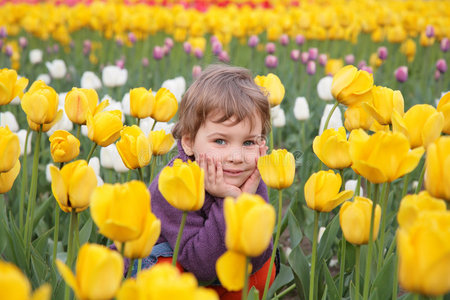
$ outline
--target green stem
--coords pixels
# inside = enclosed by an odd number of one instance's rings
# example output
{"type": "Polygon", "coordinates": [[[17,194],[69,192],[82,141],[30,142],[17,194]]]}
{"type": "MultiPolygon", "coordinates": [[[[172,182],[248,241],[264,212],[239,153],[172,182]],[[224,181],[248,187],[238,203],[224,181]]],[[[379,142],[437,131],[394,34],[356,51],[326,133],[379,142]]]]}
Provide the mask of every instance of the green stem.
{"type": "Polygon", "coordinates": [[[241,300],[245,300],[247,299],[248,291],[248,285],[249,273],[248,275],[250,261],[249,257],[246,257],[245,262],[244,285],[243,289],[241,293],[241,300]]]}
{"type": "Polygon", "coordinates": [[[295,283],[293,284],[292,284],[288,287],[278,294],[277,294],[276,298],[272,298],[272,300],[277,299],[278,299],[284,296],[290,292],[295,289],[296,285],[295,283]]]}
{"type": "Polygon", "coordinates": [[[79,124],[77,126],[76,138],[79,140],[81,130],[81,126],[83,125],[79,124]]]}
{"type": "Polygon", "coordinates": [[[130,278],[132,273],[132,270],[134,266],[134,263],[135,259],[131,259],[130,261],[130,265],[127,272],[126,278],[130,278]]]}
{"type": "Polygon", "coordinates": [[[401,197],[402,200],[404,198],[407,192],[409,180],[410,173],[409,173],[404,176],[402,192],[401,197]]]}
{"type": "Polygon", "coordinates": [[[262,299],[266,299],[268,295],[267,294],[269,287],[272,271],[273,266],[275,258],[281,232],[282,210],[282,190],[279,190],[278,210],[277,229],[273,246],[273,249],[270,261],[269,268],[266,279],[264,291],[262,299]]]}
{"type": "Polygon", "coordinates": [[[416,188],[415,192],[417,195],[420,191],[421,190],[423,181],[426,168],[426,163],[424,162],[420,175],[417,187],[416,188]]]}
{"type": "Polygon", "coordinates": [[[138,261],[138,265],[137,274],[141,271],[142,267],[142,259],[139,259],[138,261]]]}
{"type": "Polygon", "coordinates": [[[419,300],[419,294],[415,293],[413,295],[413,300],[419,300]]]}
{"type": "Polygon", "coordinates": [[[143,182],[143,173],[142,168],[137,168],[139,177],[139,180],[143,182]]]}
{"type": "Polygon", "coordinates": [[[75,222],[75,229],[74,233],[75,243],[75,252],[78,252],[79,247],[80,249],[79,234],[79,225],[78,227],[79,221],[79,214],[77,214],[77,215],[74,222],[75,222]]]}
{"type": "Polygon", "coordinates": [[[398,286],[398,257],[395,253],[394,255],[394,275],[392,291],[392,300],[397,300],[398,286]]]}
{"type": "Polygon", "coordinates": [[[55,264],[56,257],[57,253],[57,249],[59,230],[59,224],[60,208],[58,204],[56,202],[55,205],[55,225],[54,229],[53,246],[53,254],[52,258],[53,260],[53,264],[55,264]]]}
{"type": "Polygon", "coordinates": [[[140,126],[140,118],[136,118],[137,120],[137,126],[140,126]]]}
{"type": "Polygon", "coordinates": [[[178,255],[180,242],[183,230],[185,225],[187,214],[188,213],[187,211],[183,211],[182,218],[178,234],[174,251],[172,263],[173,266],[176,266],[177,259],[178,255]]]}
{"type": "Polygon", "coordinates": [[[341,261],[339,275],[339,297],[342,297],[344,281],[345,260],[346,254],[346,241],[344,235],[342,235],[341,248],[341,261]]]}
{"type": "Polygon", "coordinates": [[[149,186],[153,180],[154,176],[154,172],[156,165],[156,158],[154,155],[152,158],[150,170],[150,179],[149,186]]]}
{"type": "Polygon", "coordinates": [[[387,206],[389,194],[390,186],[390,182],[386,182],[383,186],[383,191],[382,195],[383,199],[381,200],[382,208],[382,213],[381,217],[382,219],[381,224],[381,228],[379,244],[379,248],[377,266],[377,273],[379,272],[383,264],[384,256],[383,257],[384,245],[384,241],[386,224],[387,214],[387,206]]]}
{"type": "Polygon", "coordinates": [[[374,184],[375,195],[373,201],[371,213],[370,230],[369,234],[368,249],[366,261],[365,272],[364,282],[363,299],[366,300],[368,299],[369,291],[369,287],[371,268],[372,259],[373,237],[374,218],[376,205],[377,205],[378,191],[378,184],[374,184]]]}
{"type": "Polygon", "coordinates": [[[24,220],[23,222],[24,202],[25,195],[26,189],[27,184],[28,186],[28,176],[27,159],[28,155],[27,154],[28,143],[29,135],[31,131],[30,127],[28,127],[25,141],[23,158],[22,165],[23,163],[22,170],[22,176],[21,189],[20,196],[19,217],[19,224],[20,232],[23,232],[23,228],[24,220]]]}
{"type": "MultiPolygon", "coordinates": [[[[355,296],[356,296],[355,300],[357,300],[359,299],[360,289],[360,247],[361,246],[357,245],[355,251],[355,283],[356,291],[355,296]]],[[[396,273],[395,271],[394,273],[396,273]]]]}
{"type": "Polygon", "coordinates": [[[97,145],[95,142],[92,146],[90,151],[86,159],[86,160],[89,164],[89,161],[93,154],[97,146],[97,145]]]}
{"type": "Polygon", "coordinates": [[[361,196],[359,195],[360,193],[361,179],[361,175],[358,175],[357,183],[355,191],[355,196],[361,196]]]}
{"type": "Polygon", "coordinates": [[[150,131],[153,131],[157,123],[157,122],[155,119],[154,122],[150,131]]]}
{"type": "Polygon", "coordinates": [[[326,120],[323,130],[324,132],[328,127],[328,125],[332,115],[338,106],[339,104],[340,103],[336,101],[336,102],[329,113],[326,120]]]}
{"type": "Polygon", "coordinates": [[[343,191],[345,189],[345,185],[344,176],[343,169],[339,169],[339,173],[341,178],[341,182],[344,184],[341,184],[341,187],[340,191],[343,191]]]}
{"type": "Polygon", "coordinates": [[[31,183],[30,192],[28,202],[27,214],[25,228],[25,237],[26,255],[27,261],[29,261],[31,253],[31,237],[33,230],[33,226],[34,212],[37,192],[38,170],[39,163],[40,143],[42,132],[42,125],[40,125],[40,129],[38,132],[37,138],[34,151],[31,183]]]}
{"type": "MultiPolygon", "coordinates": [[[[68,268],[72,270],[73,259],[74,253],[74,235],[75,227],[77,216],[76,210],[72,210],[70,217],[69,237],[68,241],[67,260],[67,264],[68,268]]],[[[70,289],[68,284],[66,283],[64,296],[64,300],[68,300],[70,296],[70,289]]]]}
{"type": "Polygon", "coordinates": [[[320,212],[318,211],[314,211],[314,225],[313,240],[312,253],[311,266],[310,279],[309,296],[309,300],[314,300],[314,294],[315,296],[314,290],[315,284],[314,286],[315,280],[315,270],[317,251],[318,228],[318,224],[320,212]]]}

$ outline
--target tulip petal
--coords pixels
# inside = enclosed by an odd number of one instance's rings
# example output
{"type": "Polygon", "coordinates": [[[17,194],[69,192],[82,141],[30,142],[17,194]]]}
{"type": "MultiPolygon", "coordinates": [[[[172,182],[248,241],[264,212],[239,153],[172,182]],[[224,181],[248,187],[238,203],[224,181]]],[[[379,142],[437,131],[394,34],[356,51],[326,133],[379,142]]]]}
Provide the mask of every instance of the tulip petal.
{"type": "Polygon", "coordinates": [[[241,243],[247,256],[255,257],[261,255],[268,247],[272,237],[273,229],[275,225],[275,212],[273,208],[268,205],[260,205],[254,207],[247,213],[242,221],[242,224],[241,243]],[[264,231],[260,229],[264,227],[264,231]]]}
{"type": "Polygon", "coordinates": [[[439,112],[435,112],[427,119],[423,127],[422,133],[422,137],[423,145],[425,148],[431,143],[435,141],[441,134],[444,124],[444,116],[443,114],[439,112]]]}
{"type": "Polygon", "coordinates": [[[418,147],[408,152],[399,165],[398,169],[395,176],[391,181],[404,175],[409,173],[414,170],[417,166],[421,158],[425,151],[423,147],[418,147]]]}
{"type": "Polygon", "coordinates": [[[235,203],[235,200],[231,197],[226,197],[223,204],[224,210],[224,217],[226,225],[225,242],[228,249],[237,249],[239,241],[237,238],[239,235],[240,230],[239,229],[239,225],[240,223],[238,219],[235,203]]]}
{"type": "Polygon", "coordinates": [[[382,183],[387,181],[387,177],[383,174],[381,170],[374,166],[369,165],[367,162],[363,161],[353,161],[352,169],[353,169],[359,174],[367,179],[373,183],[382,183]]]}
{"type": "Polygon", "coordinates": [[[60,170],[56,167],[54,166],[50,166],[50,172],[52,180],[52,184],[51,185],[53,194],[57,202],[62,210],[66,212],[70,211],[68,208],[68,195],[67,188],[60,170]]]}
{"type": "Polygon", "coordinates": [[[56,265],[59,272],[65,281],[73,290],[77,298],[81,298],[81,296],[79,288],[75,277],[71,270],[64,263],[58,259],[56,261],[56,265]]]}
{"type": "Polygon", "coordinates": [[[133,299],[138,300],[143,299],[143,296],[139,287],[135,279],[129,279],[124,281],[117,294],[116,297],[117,300],[128,300],[133,299]]]}
{"type": "Polygon", "coordinates": [[[137,159],[140,167],[144,167],[144,166],[148,165],[151,159],[151,154],[152,154],[149,141],[147,137],[143,134],[137,137],[137,143],[136,147],[137,153],[137,159]]]}
{"type": "Polygon", "coordinates": [[[403,118],[398,112],[394,110],[391,119],[393,132],[399,132],[401,133],[410,140],[410,137],[408,129],[406,124],[403,118]]]}
{"type": "Polygon", "coordinates": [[[81,167],[77,168],[70,178],[69,187],[68,186],[69,191],[68,192],[71,205],[73,208],[77,208],[77,211],[81,211],[85,209],[89,206],[91,194],[97,186],[97,178],[95,172],[91,167],[86,165],[81,167]]]}
{"type": "Polygon", "coordinates": [[[243,255],[233,251],[227,251],[221,256],[219,258],[216,263],[216,269],[217,275],[221,283],[227,290],[232,291],[238,291],[243,289],[244,283],[245,269],[246,257],[243,255]]]}
{"type": "Polygon", "coordinates": [[[47,300],[51,298],[51,294],[52,290],[50,284],[45,284],[41,286],[32,294],[31,300],[47,300]]]}
{"type": "Polygon", "coordinates": [[[337,98],[339,94],[349,83],[353,81],[357,74],[357,69],[353,66],[350,65],[346,66],[341,69],[334,75],[331,87],[331,92],[334,97],[337,98]]]}
{"type": "Polygon", "coordinates": [[[354,192],[349,190],[345,190],[336,195],[333,199],[330,199],[330,201],[325,202],[323,207],[321,211],[324,212],[329,212],[342,203],[347,200],[353,197],[354,192]]]}
{"type": "Polygon", "coordinates": [[[357,245],[364,244],[365,240],[366,233],[371,231],[364,227],[365,221],[364,216],[356,205],[352,205],[350,202],[346,202],[341,208],[340,213],[340,223],[342,231],[347,241],[357,245]]]}
{"type": "Polygon", "coordinates": [[[365,102],[361,103],[362,107],[366,110],[366,112],[370,115],[380,124],[386,124],[386,120],[385,119],[379,112],[371,103],[370,103],[365,102]]]}

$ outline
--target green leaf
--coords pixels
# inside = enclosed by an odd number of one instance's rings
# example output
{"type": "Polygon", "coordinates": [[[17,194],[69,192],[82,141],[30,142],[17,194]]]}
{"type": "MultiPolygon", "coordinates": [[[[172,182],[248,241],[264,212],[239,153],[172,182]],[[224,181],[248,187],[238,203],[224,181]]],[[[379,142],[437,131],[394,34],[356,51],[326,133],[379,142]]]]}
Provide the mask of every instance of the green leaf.
{"type": "MultiPolygon", "coordinates": [[[[369,299],[372,300],[385,299],[389,299],[387,298],[381,298],[379,295],[379,289],[378,287],[374,287],[370,294],[369,299]]],[[[383,288],[387,290],[392,290],[389,287],[387,288],[383,288]]]]}
{"type": "Polygon", "coordinates": [[[301,241],[303,237],[303,233],[302,233],[299,221],[297,219],[293,213],[292,209],[289,209],[287,213],[288,215],[288,226],[290,237],[290,242],[291,248],[293,248],[297,246],[301,241]]]}
{"type": "Polygon", "coordinates": [[[46,277],[50,270],[49,267],[46,262],[42,257],[36,250],[33,246],[31,249],[31,264],[33,276],[31,276],[32,283],[34,287],[35,288],[36,288],[46,282],[46,277]]]}
{"type": "Polygon", "coordinates": [[[33,229],[36,228],[36,227],[38,223],[41,219],[48,211],[50,204],[54,198],[53,199],[53,195],[52,195],[43,202],[36,207],[36,211],[35,211],[33,223],[33,229]]]}
{"type": "Polygon", "coordinates": [[[310,270],[309,263],[307,259],[299,245],[297,245],[292,251],[289,256],[288,260],[291,267],[294,272],[294,274],[298,279],[300,286],[296,286],[298,290],[303,292],[303,295],[299,295],[303,299],[307,299],[309,294],[310,274],[310,270]]]}
{"type": "MultiPolygon", "coordinates": [[[[356,299],[356,293],[357,293],[355,285],[352,280],[352,282],[350,284],[350,298],[351,300],[356,299]]],[[[362,299],[362,295],[358,292],[358,299],[362,299]]]]}
{"type": "Polygon", "coordinates": [[[318,246],[318,258],[320,262],[323,259],[327,259],[331,248],[334,243],[335,243],[337,234],[340,227],[339,224],[339,215],[336,215],[332,220],[327,226],[321,238],[320,242],[318,246]]]}
{"type": "Polygon", "coordinates": [[[52,228],[40,236],[35,240],[32,243],[34,248],[37,253],[43,254],[47,252],[48,248],[48,243],[49,235],[53,232],[54,228],[52,228]]]}
{"type": "Polygon", "coordinates": [[[272,297],[273,294],[281,288],[294,280],[294,277],[291,268],[283,264],[280,264],[280,271],[279,273],[275,278],[269,290],[268,294],[268,298],[272,297]]]}
{"type": "Polygon", "coordinates": [[[372,298],[372,294],[370,299],[386,299],[391,298],[392,288],[392,283],[394,279],[395,265],[394,256],[392,253],[385,261],[383,266],[379,273],[378,273],[372,286],[373,289],[378,291],[379,298],[372,298]]]}
{"type": "Polygon", "coordinates": [[[91,218],[89,218],[80,231],[79,237],[80,239],[80,247],[84,244],[88,242],[92,231],[93,222],[91,218]]]}
{"type": "Polygon", "coordinates": [[[259,291],[253,286],[250,290],[247,296],[247,300],[259,300],[259,291]]]}
{"type": "MultiPolygon", "coordinates": [[[[28,263],[26,259],[25,249],[25,245],[21,234],[19,229],[13,220],[12,214],[10,211],[9,215],[10,223],[10,228],[8,232],[7,231],[9,242],[9,247],[6,247],[6,252],[3,254],[9,259],[6,259],[10,261],[17,265],[22,271],[27,272],[29,269],[28,263]]],[[[28,277],[31,274],[27,274],[28,277]]]]}
{"type": "MultiPolygon", "coordinates": [[[[327,283],[328,293],[329,299],[334,300],[334,299],[339,300],[340,298],[338,290],[332,277],[325,260],[322,260],[322,268],[325,275],[326,285],[327,283]]],[[[324,295],[326,294],[325,292],[324,295]]]]}

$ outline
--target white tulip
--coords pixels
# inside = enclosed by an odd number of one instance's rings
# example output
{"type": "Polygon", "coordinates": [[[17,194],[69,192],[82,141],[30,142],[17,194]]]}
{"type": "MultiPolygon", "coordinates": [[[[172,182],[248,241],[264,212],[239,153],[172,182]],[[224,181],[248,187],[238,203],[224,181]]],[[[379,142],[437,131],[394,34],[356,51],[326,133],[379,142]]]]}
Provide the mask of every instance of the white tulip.
{"type": "Polygon", "coordinates": [[[122,99],[121,103],[122,109],[123,112],[127,115],[131,115],[130,110],[130,93],[126,93],[122,99]]]}
{"type": "Polygon", "coordinates": [[[278,112],[272,118],[272,122],[273,126],[278,128],[283,127],[286,125],[286,121],[285,114],[284,110],[281,108],[279,108],[278,112]]]}
{"type": "MultiPolygon", "coordinates": [[[[330,119],[328,124],[327,129],[332,128],[338,130],[338,128],[343,127],[342,116],[342,114],[338,106],[333,113],[330,119]]],[[[327,104],[325,107],[324,112],[321,119],[319,130],[319,135],[321,135],[324,130],[325,123],[329,113],[334,105],[332,104],[327,104]]]]}
{"type": "Polygon", "coordinates": [[[102,80],[104,85],[108,87],[115,87],[122,86],[126,83],[128,76],[128,72],[126,69],[122,69],[117,66],[116,66],[110,65],[112,66],[107,66],[103,69],[102,76],[102,80]]]}
{"type": "Polygon", "coordinates": [[[15,117],[14,114],[9,111],[4,112],[0,113],[0,127],[3,127],[8,126],[9,128],[12,132],[16,132],[19,130],[19,126],[15,117]]]}
{"type": "Polygon", "coordinates": [[[14,105],[20,105],[20,99],[17,95],[9,104],[14,105]]]}
{"type": "Polygon", "coordinates": [[[45,81],[43,82],[48,85],[51,83],[51,77],[47,74],[41,74],[37,76],[36,81],[39,80],[45,81]]]}
{"type": "MultiPolygon", "coordinates": [[[[152,117],[146,117],[148,118],[141,119],[140,124],[140,126],[139,126],[145,135],[148,136],[154,123],[154,119],[150,118],[152,117]]],[[[155,129],[156,127],[158,125],[155,125],[155,129]]]]}
{"type": "Polygon", "coordinates": [[[60,93],[58,94],[59,98],[58,106],[60,109],[64,109],[65,103],[65,99],[68,93],[69,92],[64,92],[66,93],[60,93]]]}
{"type": "Polygon", "coordinates": [[[104,183],[103,179],[99,176],[97,176],[97,185],[98,187],[104,185],[104,183]]]}
{"type": "Polygon", "coordinates": [[[115,144],[113,144],[112,153],[113,167],[116,172],[121,173],[128,172],[129,170],[125,165],[123,162],[121,157],[117,149],[115,144]]]}
{"type": "Polygon", "coordinates": [[[56,59],[51,62],[47,62],[45,63],[50,74],[52,78],[59,79],[63,78],[66,74],[67,73],[67,69],[66,65],[64,61],[60,59],[56,59]]]}
{"type": "Polygon", "coordinates": [[[308,103],[305,97],[297,97],[295,103],[293,111],[294,113],[295,118],[300,121],[308,120],[310,118],[310,114],[309,107],[308,103]]]}
{"type": "Polygon", "coordinates": [[[326,228],[322,226],[319,228],[318,237],[318,241],[319,243],[322,237],[324,232],[325,232],[326,228]]]}
{"type": "Polygon", "coordinates": [[[50,128],[50,130],[48,130],[46,134],[49,136],[50,136],[57,130],[62,130],[69,131],[69,132],[73,130],[73,124],[70,120],[66,114],[64,110],[63,109],[63,114],[61,119],[50,128]]]}
{"type": "Polygon", "coordinates": [[[326,76],[319,80],[319,81],[317,85],[317,91],[319,98],[325,101],[330,101],[334,99],[334,98],[331,93],[331,86],[333,79],[331,76],[326,76]]]}
{"type": "Polygon", "coordinates": [[[176,98],[179,103],[186,89],[186,82],[184,78],[185,77],[180,76],[173,79],[170,79],[163,82],[162,87],[166,88],[172,92],[176,98]]]}
{"type": "Polygon", "coordinates": [[[95,89],[96,90],[102,87],[102,85],[101,81],[98,76],[94,73],[90,71],[85,71],[82,75],[81,80],[81,84],[80,82],[81,88],[91,89],[95,89]]]}
{"type": "Polygon", "coordinates": [[[81,133],[82,135],[87,137],[88,135],[88,130],[86,125],[82,125],[81,128],[81,133]]]}
{"type": "Polygon", "coordinates": [[[100,152],[100,162],[102,167],[108,169],[113,169],[113,161],[112,152],[113,152],[112,148],[114,147],[116,147],[112,144],[105,147],[101,147],[100,152]]]}
{"type": "MultiPolygon", "coordinates": [[[[347,180],[345,184],[345,190],[350,190],[356,192],[357,180],[347,180]]],[[[360,189],[359,194],[361,197],[363,194],[363,189],[360,185],[360,189]]]]}
{"type": "Polygon", "coordinates": [[[43,51],[39,49],[34,49],[29,52],[29,59],[32,65],[33,64],[37,64],[42,62],[43,56],[43,51]]]}
{"type": "Polygon", "coordinates": [[[93,168],[94,171],[97,176],[101,175],[100,174],[100,167],[99,158],[95,156],[94,156],[90,158],[88,165],[93,168]]]}
{"type": "Polygon", "coordinates": [[[46,180],[50,183],[52,182],[52,179],[50,171],[50,166],[54,166],[54,164],[50,163],[46,165],[46,173],[45,171],[46,176],[46,180]]]}
{"type": "MultiPolygon", "coordinates": [[[[20,148],[20,155],[22,156],[24,153],[27,130],[23,129],[22,129],[18,131],[17,134],[19,138],[20,148]]],[[[28,156],[31,152],[31,146],[32,134],[33,134],[31,130],[29,136],[27,143],[27,154],[28,156]]]]}

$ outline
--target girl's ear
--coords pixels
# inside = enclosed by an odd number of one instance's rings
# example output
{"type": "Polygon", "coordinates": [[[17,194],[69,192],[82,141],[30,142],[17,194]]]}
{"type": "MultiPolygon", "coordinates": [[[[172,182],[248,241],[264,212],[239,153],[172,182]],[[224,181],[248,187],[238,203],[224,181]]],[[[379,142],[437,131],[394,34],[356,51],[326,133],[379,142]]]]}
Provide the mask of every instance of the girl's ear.
{"type": "Polygon", "coordinates": [[[193,143],[192,139],[188,136],[184,135],[183,137],[182,135],[181,141],[182,147],[185,153],[189,156],[195,155],[194,154],[192,147],[193,149],[193,143]]]}

